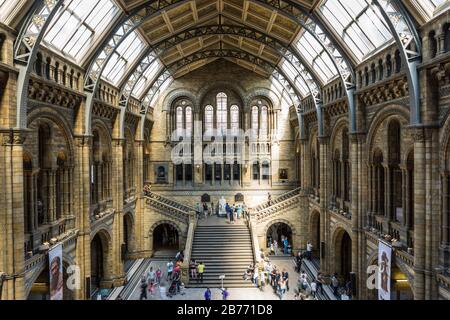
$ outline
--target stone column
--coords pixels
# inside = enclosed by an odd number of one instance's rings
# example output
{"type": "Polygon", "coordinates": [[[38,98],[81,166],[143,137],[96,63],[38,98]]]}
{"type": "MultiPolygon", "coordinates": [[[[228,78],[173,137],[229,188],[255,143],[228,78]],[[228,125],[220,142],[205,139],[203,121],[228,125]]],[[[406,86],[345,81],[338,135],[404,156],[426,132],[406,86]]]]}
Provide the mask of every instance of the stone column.
{"type": "Polygon", "coordinates": [[[426,157],[425,131],[418,129],[413,132],[414,144],[414,165],[415,169],[414,186],[414,220],[415,224],[414,229],[414,268],[415,274],[413,291],[414,289],[414,298],[417,300],[421,300],[425,299],[425,271],[426,229],[426,188],[424,184],[426,176],[426,157]]]}
{"type": "Polygon", "coordinates": [[[86,283],[90,280],[91,272],[91,256],[90,217],[90,195],[91,191],[90,174],[90,156],[92,145],[92,137],[83,135],[74,136],[74,164],[72,176],[72,193],[71,201],[72,213],[75,217],[75,226],[79,231],[79,235],[77,239],[76,254],[76,264],[80,267],[81,289],[75,291],[74,295],[76,299],[90,299],[90,293],[86,291],[86,283]]]}
{"type": "Polygon", "coordinates": [[[367,170],[363,163],[366,138],[366,133],[354,133],[349,136],[350,142],[350,155],[351,185],[351,197],[352,229],[352,270],[356,275],[356,287],[357,291],[355,294],[360,300],[365,292],[365,286],[366,274],[364,269],[366,264],[364,255],[365,249],[364,227],[367,225],[366,216],[368,209],[368,204],[366,200],[368,182],[367,177],[367,170]]]}
{"type": "MultiPolygon", "coordinates": [[[[126,170],[123,166],[123,159],[125,151],[124,144],[124,140],[116,137],[112,142],[112,148],[113,170],[112,175],[113,179],[112,184],[113,196],[112,194],[113,202],[113,207],[115,210],[114,222],[112,227],[113,233],[113,237],[111,240],[111,260],[113,264],[111,267],[111,279],[104,279],[116,286],[122,285],[125,278],[122,259],[121,258],[121,246],[123,242],[123,231],[124,197],[124,191],[123,184],[127,178],[131,183],[132,177],[128,177],[124,178],[123,170],[126,170]]],[[[134,148],[134,151],[136,150],[135,146],[131,144],[130,148],[134,148]]],[[[138,192],[139,196],[142,192],[142,187],[138,192]]],[[[128,190],[134,186],[128,185],[128,190]]],[[[127,165],[131,165],[132,161],[129,161],[127,165]]],[[[133,141],[127,141],[127,143],[133,143],[133,141]]],[[[133,172],[132,168],[127,172],[133,172]]],[[[138,155],[134,152],[134,157],[138,155]]]]}
{"type": "Polygon", "coordinates": [[[330,230],[330,217],[328,212],[329,194],[329,176],[330,172],[329,163],[329,137],[319,137],[319,149],[320,168],[317,169],[320,170],[319,192],[320,200],[320,235],[321,241],[325,242],[326,245],[325,250],[325,254],[321,256],[321,269],[325,270],[325,272],[330,272],[333,267],[329,259],[331,251],[332,245],[330,241],[330,236],[328,230],[330,230]]]}
{"type": "Polygon", "coordinates": [[[25,266],[24,243],[25,239],[24,234],[24,200],[23,143],[25,139],[25,133],[18,131],[0,131],[0,184],[2,187],[2,192],[0,192],[0,224],[3,228],[0,228],[0,270],[8,275],[4,281],[1,296],[3,300],[26,299],[24,290],[25,284],[23,271],[25,266]]]}

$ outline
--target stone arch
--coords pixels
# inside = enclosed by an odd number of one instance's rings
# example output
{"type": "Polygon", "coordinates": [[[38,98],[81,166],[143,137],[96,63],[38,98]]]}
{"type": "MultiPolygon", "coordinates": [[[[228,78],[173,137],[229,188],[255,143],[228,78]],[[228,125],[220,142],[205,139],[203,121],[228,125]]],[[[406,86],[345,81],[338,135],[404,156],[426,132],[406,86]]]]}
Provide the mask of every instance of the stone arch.
{"type": "Polygon", "coordinates": [[[440,149],[440,166],[443,170],[447,170],[450,171],[450,112],[442,128],[440,138],[440,145],[442,146],[440,149]]]}
{"type": "Polygon", "coordinates": [[[95,232],[91,234],[90,248],[91,262],[91,268],[90,272],[91,278],[91,283],[100,288],[106,287],[104,282],[111,279],[112,270],[111,269],[113,265],[112,252],[112,237],[110,231],[104,228],[100,227],[95,232]]]}
{"type": "MultiPolygon", "coordinates": [[[[33,284],[35,283],[44,271],[47,271],[47,275],[48,273],[48,264],[47,259],[43,259],[38,268],[35,269],[32,274],[29,278],[25,283],[24,294],[26,300],[29,296],[31,292],[33,284]]],[[[65,273],[65,269],[70,265],[76,265],[76,263],[74,259],[68,254],[63,251],[62,260],[64,273],[65,273]]]]}
{"type": "Polygon", "coordinates": [[[392,116],[398,116],[402,120],[399,120],[400,124],[409,123],[409,110],[405,106],[399,105],[390,105],[384,107],[377,112],[370,123],[368,132],[367,137],[367,144],[369,153],[373,149],[375,141],[376,136],[379,129],[383,123],[386,119],[392,116]]]}
{"type": "Polygon", "coordinates": [[[313,245],[313,251],[320,252],[320,244],[322,240],[321,237],[321,228],[320,213],[319,211],[314,209],[310,212],[309,219],[309,232],[311,244],[313,245]]]}
{"type": "Polygon", "coordinates": [[[170,112],[172,105],[179,99],[185,97],[193,102],[194,112],[200,112],[197,108],[199,104],[196,97],[191,91],[184,89],[175,89],[173,90],[167,94],[163,101],[163,104],[162,111],[170,112]]]}
{"type": "MultiPolygon", "coordinates": [[[[71,126],[65,118],[59,111],[52,109],[48,107],[39,107],[32,109],[28,116],[28,123],[27,127],[29,128],[35,121],[39,121],[41,123],[50,123],[58,128],[62,133],[68,148],[69,157],[68,159],[69,163],[73,163],[74,152],[73,133],[71,126]]],[[[60,152],[55,150],[53,159],[54,158],[56,162],[57,153],[60,152]]]]}
{"type": "Polygon", "coordinates": [[[160,220],[153,224],[150,228],[148,232],[149,241],[150,249],[151,252],[154,252],[154,232],[158,226],[165,224],[167,224],[173,227],[177,231],[178,235],[178,242],[179,246],[178,250],[180,250],[183,242],[182,239],[185,236],[179,224],[171,220],[170,220],[164,219],[166,220],[160,220]]]}
{"type": "Polygon", "coordinates": [[[131,252],[134,250],[135,242],[135,221],[134,217],[133,212],[129,211],[124,214],[122,218],[123,220],[123,239],[124,249],[123,254],[127,255],[126,254],[131,252]]]}
{"type": "Polygon", "coordinates": [[[202,104],[207,94],[212,91],[218,89],[227,91],[232,91],[240,98],[241,102],[241,107],[244,107],[244,102],[245,102],[244,98],[246,94],[245,90],[240,86],[230,81],[217,81],[212,84],[205,84],[197,93],[197,98],[196,103],[195,110],[202,110],[202,104]]]}
{"type": "Polygon", "coordinates": [[[276,108],[277,106],[281,104],[281,100],[282,98],[273,91],[265,88],[263,88],[257,87],[259,88],[254,88],[253,90],[243,97],[244,106],[249,109],[251,102],[259,97],[266,99],[270,103],[272,108],[276,108]]]}
{"type": "Polygon", "coordinates": [[[357,257],[352,257],[352,242],[353,242],[351,230],[345,225],[339,222],[333,229],[331,241],[332,249],[332,258],[331,262],[334,269],[333,271],[340,275],[344,277],[344,279],[348,278],[349,274],[352,270],[352,259],[355,259],[357,257]]]}
{"type": "MultiPolygon", "coordinates": [[[[271,227],[276,224],[280,223],[285,225],[288,226],[291,232],[291,239],[289,239],[289,243],[291,244],[292,248],[295,248],[299,246],[299,245],[300,244],[296,243],[297,234],[298,236],[297,231],[294,225],[289,220],[285,219],[277,219],[269,221],[268,221],[264,227],[263,231],[263,235],[264,239],[267,239],[268,232],[271,227]]],[[[282,245],[279,244],[279,248],[282,248],[282,245]]]]}
{"type": "Polygon", "coordinates": [[[346,126],[348,128],[349,126],[347,117],[343,116],[345,117],[340,117],[335,123],[331,131],[330,142],[331,150],[334,150],[335,148],[336,142],[337,138],[338,140],[339,134],[346,126]]]}

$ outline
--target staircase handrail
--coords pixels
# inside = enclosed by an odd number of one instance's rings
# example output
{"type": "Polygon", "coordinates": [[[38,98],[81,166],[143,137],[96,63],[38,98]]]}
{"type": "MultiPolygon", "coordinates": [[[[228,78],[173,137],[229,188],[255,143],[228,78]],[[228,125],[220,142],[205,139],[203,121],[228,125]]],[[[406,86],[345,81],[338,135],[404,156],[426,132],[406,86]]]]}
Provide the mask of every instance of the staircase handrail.
{"type": "Polygon", "coordinates": [[[182,281],[186,286],[189,282],[189,264],[191,259],[192,249],[195,231],[197,223],[197,219],[196,214],[193,210],[189,214],[189,223],[188,230],[184,252],[184,259],[182,267],[182,281]]]}
{"type": "Polygon", "coordinates": [[[176,201],[155,193],[151,191],[147,190],[144,189],[144,194],[147,198],[151,198],[156,200],[157,201],[162,203],[167,204],[173,207],[186,212],[195,211],[195,208],[185,204],[176,201]]]}
{"type": "Polygon", "coordinates": [[[259,205],[253,208],[254,212],[256,212],[261,211],[276,205],[290,198],[294,197],[299,194],[302,189],[303,188],[299,187],[297,188],[289,191],[280,195],[273,200],[269,201],[266,201],[259,205]]]}

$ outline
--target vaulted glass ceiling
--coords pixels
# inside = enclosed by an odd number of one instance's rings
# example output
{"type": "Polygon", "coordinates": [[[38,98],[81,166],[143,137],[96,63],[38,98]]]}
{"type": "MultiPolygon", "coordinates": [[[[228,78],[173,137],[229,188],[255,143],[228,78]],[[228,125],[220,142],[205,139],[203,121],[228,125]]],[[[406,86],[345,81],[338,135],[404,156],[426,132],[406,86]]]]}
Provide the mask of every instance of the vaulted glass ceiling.
{"type": "MultiPolygon", "coordinates": [[[[116,21],[130,13],[129,4],[144,3],[144,1],[114,0],[64,0],[63,5],[55,15],[43,39],[43,44],[85,68],[89,66],[92,59],[105,60],[105,65],[94,65],[93,71],[101,74],[103,79],[116,86],[123,85],[135,70],[140,61],[154,44],[192,26],[217,24],[224,19],[243,26],[254,28],[283,41],[288,41],[298,53],[296,63],[279,55],[267,46],[260,47],[257,42],[249,42],[242,44],[242,40],[227,36],[203,37],[199,42],[195,38],[184,47],[179,45],[167,48],[164,57],[152,57],[151,63],[138,80],[133,80],[131,95],[139,99],[146,99],[147,103],[153,104],[158,95],[173,81],[173,77],[166,78],[162,84],[155,79],[168,65],[175,63],[178,59],[205,48],[216,49],[217,46],[236,46],[231,48],[245,51],[253,45],[261,58],[281,69],[284,76],[302,97],[308,96],[314,88],[320,87],[339,76],[337,61],[343,56],[350,56],[354,61],[361,62],[383,46],[394,41],[392,35],[378,8],[373,5],[371,0],[314,0],[315,13],[325,24],[324,30],[318,25],[314,26],[316,34],[334,34],[328,38],[338,38],[340,45],[330,45],[329,39],[317,38],[290,18],[270,9],[271,1],[252,1],[250,6],[255,6],[254,11],[246,11],[250,5],[244,5],[244,1],[224,0],[224,9],[219,10],[215,0],[195,1],[174,1],[174,13],[171,18],[165,10],[147,26],[147,22],[123,38],[116,50],[97,50],[102,43],[107,43],[113,49],[115,40],[110,38],[116,21]],[[267,21],[267,25],[258,25],[257,19],[267,21]],[[155,82],[159,87],[149,90],[155,82]],[[199,16],[199,12],[207,12],[204,16],[199,16]],[[310,71],[314,72],[314,77],[310,78],[310,71]],[[241,10],[236,15],[232,13],[241,10]],[[192,9],[192,15],[188,12],[192,9]]],[[[410,0],[407,5],[414,6],[429,14],[428,20],[432,18],[438,7],[449,0],[410,0]]],[[[16,6],[24,6],[34,1],[20,0],[0,0],[0,21],[5,21],[16,6]]],[[[286,91],[278,83],[273,85],[282,92],[286,91]]],[[[310,26],[311,20],[307,19],[306,24],[310,26]]],[[[259,65],[252,69],[257,70],[259,65]]]]}

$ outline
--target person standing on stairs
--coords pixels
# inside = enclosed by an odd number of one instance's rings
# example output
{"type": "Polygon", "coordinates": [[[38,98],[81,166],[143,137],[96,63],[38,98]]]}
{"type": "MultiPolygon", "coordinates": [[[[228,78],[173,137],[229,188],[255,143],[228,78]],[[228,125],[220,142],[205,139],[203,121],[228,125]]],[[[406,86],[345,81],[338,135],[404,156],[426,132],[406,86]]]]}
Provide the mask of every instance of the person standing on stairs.
{"type": "Polygon", "coordinates": [[[270,192],[268,192],[268,206],[271,206],[272,202],[272,197],[270,192]]]}
{"type": "Polygon", "coordinates": [[[311,242],[309,241],[308,240],[307,247],[307,258],[310,262],[312,259],[312,254],[313,246],[311,242]]]}
{"type": "Polygon", "coordinates": [[[274,240],[273,244],[274,246],[274,250],[276,257],[278,254],[278,244],[277,240],[274,240]]]}
{"type": "Polygon", "coordinates": [[[198,275],[197,282],[199,282],[199,280],[202,284],[203,282],[203,277],[205,269],[205,264],[202,262],[200,262],[197,267],[198,275]]]}
{"type": "Polygon", "coordinates": [[[208,214],[208,206],[206,202],[204,203],[203,204],[203,211],[205,218],[206,221],[208,214]]]}
{"type": "Polygon", "coordinates": [[[197,264],[195,260],[193,259],[191,259],[189,265],[190,274],[192,279],[197,279],[197,264]]]}
{"type": "Polygon", "coordinates": [[[167,278],[166,280],[168,281],[172,279],[172,274],[174,266],[172,261],[169,261],[167,264],[167,278]]]}

